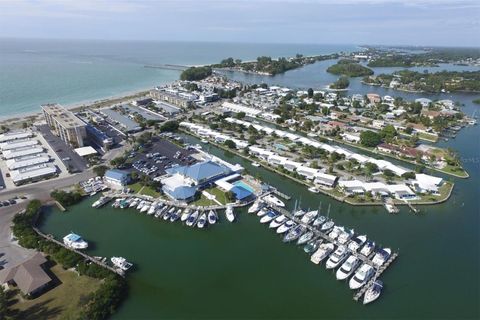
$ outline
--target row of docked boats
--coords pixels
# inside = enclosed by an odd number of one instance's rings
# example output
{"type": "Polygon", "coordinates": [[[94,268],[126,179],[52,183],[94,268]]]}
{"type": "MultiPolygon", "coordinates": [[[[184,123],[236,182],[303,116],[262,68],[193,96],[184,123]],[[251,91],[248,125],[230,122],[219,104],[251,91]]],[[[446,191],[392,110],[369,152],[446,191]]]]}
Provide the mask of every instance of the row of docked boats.
{"type": "MultiPolygon", "coordinates": [[[[174,222],[179,220],[190,227],[195,227],[202,229],[219,221],[219,216],[215,210],[206,210],[186,208],[180,208],[173,205],[169,205],[160,200],[150,201],[139,198],[132,197],[132,198],[117,198],[111,206],[115,208],[134,208],[143,213],[154,216],[155,218],[162,219],[166,221],[174,222]]],[[[225,214],[228,221],[233,222],[236,218],[232,207],[228,205],[225,214]]]]}
{"type": "MultiPolygon", "coordinates": [[[[302,245],[305,252],[310,255],[311,262],[318,264],[325,260],[325,267],[332,270],[336,270],[336,279],[341,280],[349,280],[349,287],[355,290],[365,286],[374,276],[376,279],[376,272],[389,258],[392,252],[390,248],[378,248],[374,242],[368,240],[366,235],[355,235],[354,231],[340,226],[336,226],[332,220],[319,214],[319,210],[306,211],[301,209],[294,210],[291,218],[277,211],[266,202],[259,199],[248,209],[249,213],[256,214],[260,219],[260,223],[265,224],[283,236],[283,241],[287,243],[295,241],[297,245],[302,245]],[[319,231],[328,237],[321,237],[319,231]]],[[[369,303],[378,298],[383,284],[378,280],[367,288],[364,298],[364,303],[369,303]]]]}

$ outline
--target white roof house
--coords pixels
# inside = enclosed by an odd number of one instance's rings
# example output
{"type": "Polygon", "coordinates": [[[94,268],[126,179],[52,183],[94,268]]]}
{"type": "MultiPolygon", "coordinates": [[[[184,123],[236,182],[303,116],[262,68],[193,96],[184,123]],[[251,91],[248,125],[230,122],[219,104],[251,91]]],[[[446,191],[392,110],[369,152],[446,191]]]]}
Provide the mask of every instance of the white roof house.
{"type": "Polygon", "coordinates": [[[4,151],[3,154],[3,158],[7,159],[12,159],[29,155],[39,154],[44,152],[42,151],[44,151],[42,147],[26,147],[22,148],[9,150],[4,151]]]}
{"type": "Polygon", "coordinates": [[[314,183],[320,185],[328,186],[329,187],[333,187],[337,178],[337,177],[333,175],[327,174],[320,172],[318,172],[315,176],[315,178],[314,183]]]}
{"type": "Polygon", "coordinates": [[[319,173],[319,169],[312,168],[305,166],[301,166],[296,169],[298,174],[303,176],[307,178],[308,179],[314,179],[317,174],[319,173]]]}
{"type": "Polygon", "coordinates": [[[3,151],[9,150],[22,148],[26,147],[30,147],[38,144],[38,140],[28,139],[22,139],[18,140],[15,140],[7,142],[6,142],[0,144],[0,149],[3,151]]]}
{"type": "Polygon", "coordinates": [[[49,156],[46,154],[40,154],[39,156],[27,157],[26,157],[22,159],[12,159],[6,160],[6,164],[9,170],[14,170],[39,164],[49,162],[50,160],[49,156]]]}
{"type": "Polygon", "coordinates": [[[259,115],[263,111],[256,109],[252,108],[241,105],[228,102],[224,102],[222,105],[223,108],[227,110],[232,111],[236,113],[243,112],[249,116],[255,117],[259,115]]]}
{"type": "Polygon", "coordinates": [[[27,181],[37,180],[42,178],[56,174],[57,171],[55,165],[46,163],[36,165],[11,171],[10,173],[13,183],[17,185],[27,181]]]}
{"type": "Polygon", "coordinates": [[[267,160],[270,164],[277,165],[282,165],[289,159],[285,157],[283,157],[275,154],[270,156],[269,156],[267,160]]]}
{"type": "Polygon", "coordinates": [[[302,163],[291,160],[286,160],[283,164],[284,168],[290,171],[295,171],[298,167],[302,166],[302,163]]]}
{"type": "Polygon", "coordinates": [[[1,134],[0,135],[0,143],[3,143],[9,141],[23,139],[29,138],[33,136],[33,135],[32,131],[28,130],[23,130],[21,131],[12,131],[1,134]]]}
{"type": "Polygon", "coordinates": [[[420,192],[430,192],[437,193],[438,191],[439,186],[443,183],[443,179],[439,177],[435,177],[430,175],[424,174],[416,174],[416,176],[415,180],[410,180],[410,184],[414,187],[420,192]]]}

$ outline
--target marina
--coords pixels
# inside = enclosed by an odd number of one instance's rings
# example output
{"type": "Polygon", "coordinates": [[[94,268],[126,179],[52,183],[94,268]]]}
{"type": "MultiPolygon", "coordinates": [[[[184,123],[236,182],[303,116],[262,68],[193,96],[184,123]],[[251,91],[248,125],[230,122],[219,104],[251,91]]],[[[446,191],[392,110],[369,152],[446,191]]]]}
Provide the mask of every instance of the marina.
{"type": "MultiPolygon", "coordinates": [[[[371,267],[375,271],[371,277],[354,295],[354,300],[356,301],[365,294],[365,290],[369,289],[372,285],[394,261],[398,256],[398,252],[389,253],[387,259],[376,263],[377,256],[380,251],[372,258],[373,252],[366,255],[362,254],[357,243],[352,239],[346,247],[347,240],[343,240],[342,237],[347,232],[345,231],[340,235],[332,237],[332,235],[321,231],[321,226],[314,226],[310,225],[311,219],[304,219],[309,213],[303,214],[303,218],[300,218],[290,211],[270,204],[268,206],[274,210],[269,212],[277,212],[273,217],[280,215],[286,217],[295,223],[298,231],[293,237],[292,240],[299,238],[296,245],[304,244],[312,240],[316,241],[321,240],[324,246],[327,245],[328,251],[325,251],[318,259],[312,256],[312,262],[317,264],[321,261],[325,259],[333,252],[334,248],[338,248],[343,251],[341,260],[336,262],[336,264],[331,266],[327,263],[327,268],[335,268],[339,266],[340,262],[348,256],[353,256],[367,266],[371,267]],[[303,236],[307,238],[302,239],[303,236]]],[[[366,236],[358,236],[363,246],[366,240],[366,236]]],[[[353,230],[347,238],[348,239],[353,238],[353,230]]],[[[290,233],[284,238],[290,241],[288,237],[290,233]]],[[[263,218],[259,221],[262,223],[263,218]]]]}

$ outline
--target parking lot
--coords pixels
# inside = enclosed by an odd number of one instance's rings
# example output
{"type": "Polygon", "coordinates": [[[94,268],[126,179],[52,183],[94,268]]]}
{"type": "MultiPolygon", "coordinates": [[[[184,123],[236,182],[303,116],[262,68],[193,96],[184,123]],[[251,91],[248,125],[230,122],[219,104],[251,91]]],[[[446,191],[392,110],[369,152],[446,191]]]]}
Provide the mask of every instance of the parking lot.
{"type": "Polygon", "coordinates": [[[191,154],[195,153],[195,151],[183,149],[168,141],[157,137],[152,138],[152,143],[150,147],[144,148],[144,152],[140,153],[132,152],[129,156],[132,160],[132,170],[136,170],[140,174],[146,174],[152,178],[164,175],[166,169],[176,166],[181,166],[196,163],[195,159],[191,157],[191,154]]]}
{"type": "Polygon", "coordinates": [[[38,125],[37,129],[42,135],[47,142],[57,155],[58,157],[69,171],[73,173],[76,172],[82,172],[87,168],[87,164],[85,160],[81,157],[68,145],[58,137],[53,134],[48,126],[49,125],[38,125]]]}

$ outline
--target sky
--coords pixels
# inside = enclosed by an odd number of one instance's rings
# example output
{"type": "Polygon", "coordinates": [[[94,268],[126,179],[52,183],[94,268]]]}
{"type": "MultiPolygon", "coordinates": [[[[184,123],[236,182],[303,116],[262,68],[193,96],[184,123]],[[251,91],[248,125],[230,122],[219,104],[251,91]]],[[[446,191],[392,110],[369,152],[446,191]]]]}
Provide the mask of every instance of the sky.
{"type": "Polygon", "coordinates": [[[480,46],[480,0],[284,0],[138,0],[134,1],[120,0],[0,0],[0,38],[42,38],[124,40],[212,41],[276,43],[366,44],[453,46],[480,46]]]}

